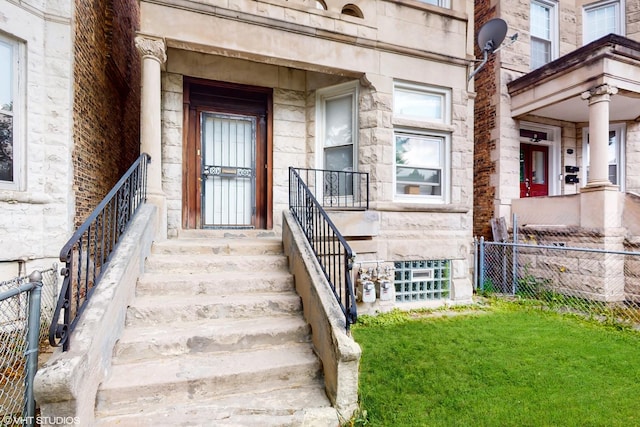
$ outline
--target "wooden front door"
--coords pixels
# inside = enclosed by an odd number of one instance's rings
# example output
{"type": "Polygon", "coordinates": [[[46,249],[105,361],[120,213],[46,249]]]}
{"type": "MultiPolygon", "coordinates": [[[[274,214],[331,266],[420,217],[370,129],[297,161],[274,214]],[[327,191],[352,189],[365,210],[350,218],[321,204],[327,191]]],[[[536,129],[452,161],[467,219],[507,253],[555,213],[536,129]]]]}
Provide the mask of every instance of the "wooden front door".
{"type": "Polygon", "coordinates": [[[531,197],[548,196],[549,169],[548,164],[549,155],[547,146],[528,144],[520,144],[520,198],[531,197]]]}
{"type": "Polygon", "coordinates": [[[186,139],[184,146],[183,195],[183,228],[272,228],[272,199],[270,126],[267,121],[271,107],[271,89],[240,86],[185,78],[184,102],[186,139]]]}

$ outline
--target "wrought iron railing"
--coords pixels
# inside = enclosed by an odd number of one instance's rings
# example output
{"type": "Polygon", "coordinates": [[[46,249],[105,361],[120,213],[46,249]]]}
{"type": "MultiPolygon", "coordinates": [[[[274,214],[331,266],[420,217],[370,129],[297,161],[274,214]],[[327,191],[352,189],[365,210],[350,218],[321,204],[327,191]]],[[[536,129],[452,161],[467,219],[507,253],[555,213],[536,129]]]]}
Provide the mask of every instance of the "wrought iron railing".
{"type": "Polygon", "coordinates": [[[352,279],[352,269],[355,255],[350,247],[338,230],[312,192],[301,177],[297,169],[289,167],[289,208],[302,230],[314,253],[345,316],[347,332],[358,317],[352,279]]]}
{"type": "Polygon", "coordinates": [[[63,247],[60,253],[60,260],[65,264],[61,272],[64,278],[49,332],[49,341],[52,346],[62,346],[65,352],[69,347],[69,338],[90,298],[123,234],[139,206],[146,201],[147,167],[150,157],[144,152],[128,170],[63,247]],[[62,323],[60,317],[62,312],[62,323]]]}
{"type": "Polygon", "coordinates": [[[325,209],[365,210],[369,208],[369,174],[361,172],[297,168],[295,170],[305,183],[315,197],[325,209]]]}

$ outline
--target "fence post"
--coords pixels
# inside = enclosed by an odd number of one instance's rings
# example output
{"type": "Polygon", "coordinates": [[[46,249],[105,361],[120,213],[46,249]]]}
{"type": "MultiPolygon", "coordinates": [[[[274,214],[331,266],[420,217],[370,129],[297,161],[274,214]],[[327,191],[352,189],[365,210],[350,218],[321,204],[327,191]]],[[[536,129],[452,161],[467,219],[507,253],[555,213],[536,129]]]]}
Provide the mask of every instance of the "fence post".
{"type": "Polygon", "coordinates": [[[484,249],[484,236],[480,236],[479,251],[479,274],[480,288],[483,292],[484,290],[484,260],[485,256],[484,249]]]}
{"type": "Polygon", "coordinates": [[[512,292],[514,296],[517,291],[517,255],[518,247],[517,249],[518,239],[517,220],[517,216],[514,212],[512,219],[513,233],[513,241],[514,245],[512,248],[512,292]]]}
{"type": "Polygon", "coordinates": [[[35,285],[29,294],[29,311],[28,318],[27,349],[25,352],[27,359],[27,369],[25,383],[26,383],[25,392],[25,404],[24,408],[25,426],[31,427],[35,425],[35,404],[33,388],[34,378],[37,370],[40,327],[40,311],[42,283],[42,274],[38,271],[33,271],[29,277],[30,282],[35,285]]]}

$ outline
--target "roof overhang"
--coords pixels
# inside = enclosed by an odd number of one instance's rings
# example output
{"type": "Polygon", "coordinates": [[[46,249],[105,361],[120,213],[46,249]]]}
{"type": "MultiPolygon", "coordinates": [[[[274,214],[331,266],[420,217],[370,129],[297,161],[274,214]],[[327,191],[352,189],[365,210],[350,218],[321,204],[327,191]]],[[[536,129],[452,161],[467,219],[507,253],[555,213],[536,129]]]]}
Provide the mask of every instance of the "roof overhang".
{"type": "Polygon", "coordinates": [[[610,111],[610,121],[621,121],[640,120],[640,43],[614,34],[610,34],[549,63],[507,84],[508,91],[511,98],[511,113],[514,118],[532,115],[573,122],[588,122],[589,116],[588,102],[581,98],[582,93],[598,86],[605,84],[618,88],[618,94],[611,96],[610,111]]]}

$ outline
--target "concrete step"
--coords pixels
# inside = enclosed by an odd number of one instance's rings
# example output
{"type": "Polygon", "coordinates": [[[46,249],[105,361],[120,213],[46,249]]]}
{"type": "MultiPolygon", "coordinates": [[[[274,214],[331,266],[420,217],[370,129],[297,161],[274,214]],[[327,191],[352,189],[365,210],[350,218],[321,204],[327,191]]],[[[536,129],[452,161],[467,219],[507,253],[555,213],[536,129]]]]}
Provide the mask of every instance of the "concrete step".
{"type": "Polygon", "coordinates": [[[192,322],[172,323],[163,328],[157,326],[131,327],[125,329],[114,350],[112,364],[121,364],[137,362],[165,357],[201,353],[211,353],[237,350],[241,351],[281,345],[288,343],[308,343],[310,339],[310,327],[300,314],[292,316],[270,317],[231,320],[227,319],[205,320],[192,322]]]}
{"type": "Polygon", "coordinates": [[[282,239],[273,237],[256,239],[203,238],[194,238],[186,239],[171,239],[154,243],[152,249],[152,253],[163,254],[203,254],[226,255],[283,255],[282,239]]]}
{"type": "Polygon", "coordinates": [[[132,363],[113,365],[109,376],[99,389],[96,405],[96,413],[117,415],[138,413],[141,408],[150,411],[186,402],[203,401],[227,396],[231,394],[263,392],[284,389],[292,389],[312,385],[322,388],[320,362],[309,343],[297,343],[260,349],[210,354],[191,354],[132,363]]]}
{"type": "Polygon", "coordinates": [[[240,272],[275,271],[287,271],[288,267],[288,261],[286,256],[282,255],[228,255],[224,256],[207,254],[185,254],[180,256],[169,254],[153,254],[145,261],[145,272],[154,273],[177,273],[181,272],[186,274],[191,273],[240,272]]]}
{"type": "Polygon", "coordinates": [[[289,315],[302,312],[302,304],[300,298],[295,292],[289,293],[258,293],[235,295],[181,295],[177,296],[165,295],[158,295],[135,298],[128,309],[125,323],[126,327],[149,326],[178,322],[188,322],[208,319],[243,318],[289,315]]]}
{"type": "Polygon", "coordinates": [[[189,402],[164,406],[157,408],[141,408],[134,413],[124,415],[102,414],[97,420],[96,427],[110,427],[116,425],[132,427],[185,426],[221,426],[276,427],[286,426],[295,427],[339,427],[339,419],[336,410],[332,408],[320,383],[289,389],[271,390],[264,392],[254,392],[230,395],[207,401],[189,402]]]}
{"type": "Polygon", "coordinates": [[[191,229],[187,230],[178,230],[178,240],[190,239],[194,238],[199,239],[210,239],[214,238],[235,239],[248,239],[252,240],[269,239],[281,239],[281,234],[276,234],[273,230],[251,229],[191,229]]]}
{"type": "Polygon", "coordinates": [[[290,292],[294,290],[294,283],[292,275],[288,271],[278,270],[280,271],[243,272],[207,273],[144,273],[137,282],[136,296],[155,295],[199,295],[203,294],[210,295],[228,295],[240,293],[265,292],[290,292]]]}

